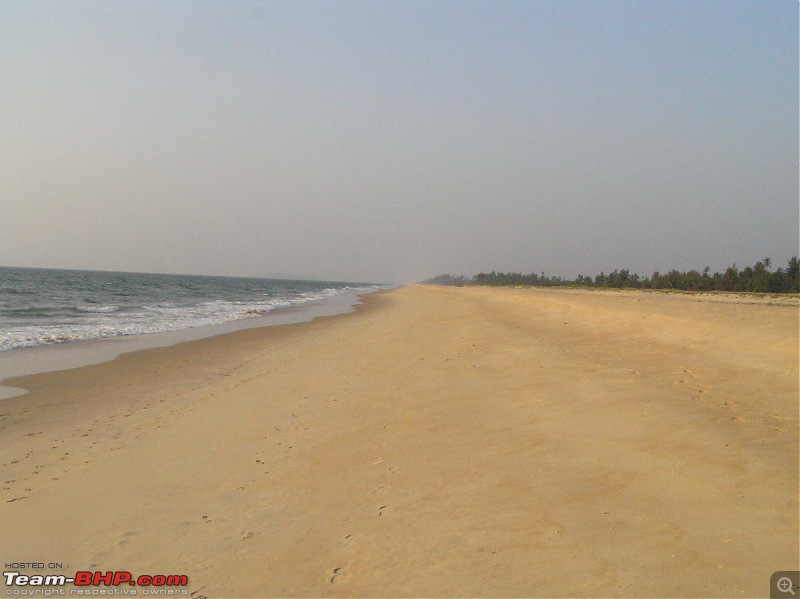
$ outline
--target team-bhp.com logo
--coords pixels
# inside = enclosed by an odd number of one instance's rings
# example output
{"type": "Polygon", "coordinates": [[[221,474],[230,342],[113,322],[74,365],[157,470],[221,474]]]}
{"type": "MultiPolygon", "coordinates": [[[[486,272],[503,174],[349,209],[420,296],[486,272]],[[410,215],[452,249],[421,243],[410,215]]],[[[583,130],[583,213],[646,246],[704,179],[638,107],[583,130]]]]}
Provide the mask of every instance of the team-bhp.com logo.
{"type": "MultiPolygon", "coordinates": [[[[68,577],[64,575],[31,575],[23,574],[17,571],[3,571],[6,587],[24,587],[31,592],[15,592],[9,593],[9,588],[5,594],[22,595],[44,595],[34,589],[54,588],[63,587],[70,584],[80,588],[71,590],[71,594],[87,595],[108,594],[113,593],[100,593],[98,589],[92,587],[108,587],[144,587],[142,594],[163,595],[163,594],[176,595],[189,593],[184,589],[175,589],[170,587],[184,587],[188,585],[188,577],[184,575],[141,575],[134,577],[129,571],[109,571],[105,572],[77,571],[74,576],[68,577]],[[172,592],[166,592],[169,587],[172,592]]],[[[123,594],[137,594],[133,592],[123,594]]]]}

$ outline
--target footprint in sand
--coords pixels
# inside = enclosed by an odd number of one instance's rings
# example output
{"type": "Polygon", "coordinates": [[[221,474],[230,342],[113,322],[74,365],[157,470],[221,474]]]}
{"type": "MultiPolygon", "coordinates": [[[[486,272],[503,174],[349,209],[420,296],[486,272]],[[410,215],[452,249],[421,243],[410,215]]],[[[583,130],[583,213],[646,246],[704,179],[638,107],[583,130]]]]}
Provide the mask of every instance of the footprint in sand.
{"type": "Polygon", "coordinates": [[[344,576],[344,572],[342,567],[338,567],[333,569],[331,574],[329,578],[330,583],[340,582],[344,576]]]}

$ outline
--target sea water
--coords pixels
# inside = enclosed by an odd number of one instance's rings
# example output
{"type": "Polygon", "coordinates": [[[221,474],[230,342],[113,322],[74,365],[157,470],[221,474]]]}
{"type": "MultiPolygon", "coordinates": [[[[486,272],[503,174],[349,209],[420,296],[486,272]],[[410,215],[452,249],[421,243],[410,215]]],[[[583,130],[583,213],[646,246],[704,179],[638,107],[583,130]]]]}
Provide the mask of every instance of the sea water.
{"type": "Polygon", "coordinates": [[[367,292],[380,287],[360,283],[135,273],[0,267],[0,352],[44,345],[166,332],[225,323],[261,316],[282,308],[311,304],[348,292],[367,292]]]}

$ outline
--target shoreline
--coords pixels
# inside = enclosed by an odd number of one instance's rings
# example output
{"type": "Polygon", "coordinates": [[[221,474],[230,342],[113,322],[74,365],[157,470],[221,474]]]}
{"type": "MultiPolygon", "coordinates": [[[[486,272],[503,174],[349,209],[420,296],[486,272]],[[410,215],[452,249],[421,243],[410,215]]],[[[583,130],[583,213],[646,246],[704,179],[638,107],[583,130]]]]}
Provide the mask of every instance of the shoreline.
{"type": "Polygon", "coordinates": [[[780,306],[685,300],[664,295],[625,293],[601,294],[554,290],[411,286],[368,294],[354,312],[286,326],[256,328],[126,355],[102,364],[14,379],[30,387],[30,394],[0,402],[0,441],[4,479],[0,513],[6,525],[0,548],[7,562],[63,561],[67,576],[78,570],[125,570],[135,574],[186,574],[190,593],[212,596],[763,596],[773,571],[798,569],[798,313],[780,306]]]}
{"type": "Polygon", "coordinates": [[[0,352],[0,401],[27,394],[25,389],[4,384],[9,379],[30,375],[76,368],[111,361],[126,353],[168,346],[248,329],[307,322],[320,317],[349,313],[359,304],[363,296],[373,292],[349,291],[307,304],[276,309],[266,314],[256,317],[236,320],[218,324],[194,327],[165,332],[135,335],[124,335],[108,338],[43,345],[0,352]]]}

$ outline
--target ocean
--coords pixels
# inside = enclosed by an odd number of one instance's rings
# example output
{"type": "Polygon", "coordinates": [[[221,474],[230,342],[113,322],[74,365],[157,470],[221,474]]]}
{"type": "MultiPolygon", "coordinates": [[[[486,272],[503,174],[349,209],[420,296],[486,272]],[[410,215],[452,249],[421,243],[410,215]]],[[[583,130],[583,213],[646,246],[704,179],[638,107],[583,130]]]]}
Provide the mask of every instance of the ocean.
{"type": "Polygon", "coordinates": [[[46,345],[166,332],[231,322],[265,315],[279,309],[316,303],[346,292],[370,292],[381,286],[360,283],[135,273],[0,267],[0,352],[46,345]]]}

